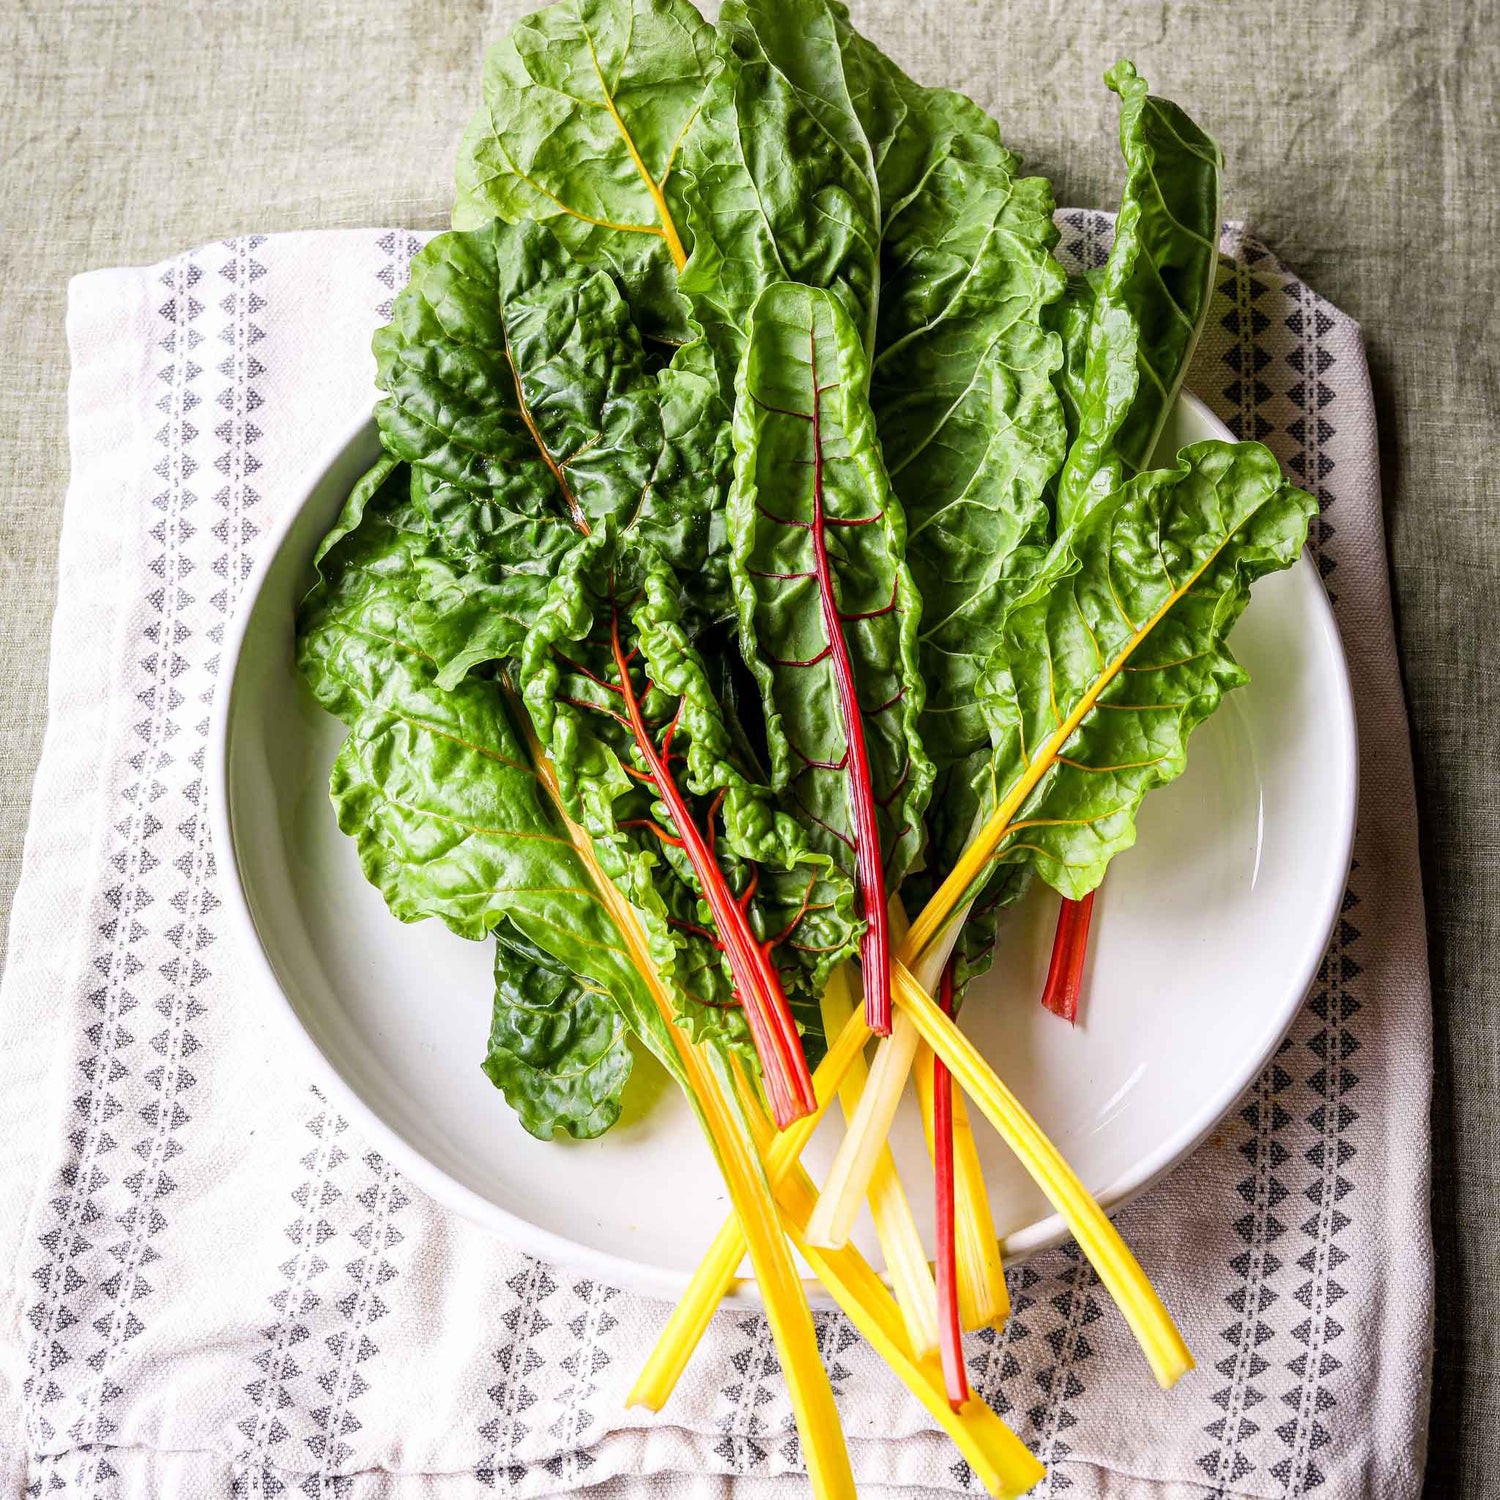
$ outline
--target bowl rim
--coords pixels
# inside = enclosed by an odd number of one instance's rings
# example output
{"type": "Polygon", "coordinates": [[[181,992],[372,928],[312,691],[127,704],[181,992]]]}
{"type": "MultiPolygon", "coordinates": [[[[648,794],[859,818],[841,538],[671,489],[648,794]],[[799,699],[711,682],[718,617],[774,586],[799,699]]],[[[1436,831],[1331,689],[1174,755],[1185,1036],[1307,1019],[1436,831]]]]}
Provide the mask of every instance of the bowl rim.
{"type": "MultiPolygon", "coordinates": [[[[433,1199],[526,1252],[662,1299],[677,1299],[688,1285],[692,1274],[595,1249],[530,1222],[465,1185],[411,1144],[368,1104],[313,1037],[276,972],[254,918],[239,862],[229,801],[231,742],[234,702],[249,625],[261,593],[304,509],[354,445],[369,439],[375,417],[366,411],[308,468],[309,478],[263,540],[261,553],[241,592],[225,637],[211,711],[207,756],[208,808],[222,899],[254,987],[265,993],[315,1079],[373,1146],[433,1199]]],[[[1288,986],[1280,1009],[1269,1022],[1261,1051],[1182,1126],[1094,1196],[1107,1213],[1116,1214],[1186,1159],[1213,1131],[1277,1051],[1314,985],[1341,907],[1353,854],[1359,787],[1357,722],[1347,658],[1332,607],[1311,556],[1305,552],[1296,566],[1310,566],[1314,612],[1334,651],[1335,693],[1328,709],[1345,752],[1336,770],[1340,795],[1333,822],[1342,832],[1340,875],[1323,894],[1321,920],[1307,922],[1298,979],[1288,986]]],[[[1060,1216],[1053,1213],[1006,1236],[1005,1255],[1008,1264],[1060,1243],[1068,1233],[1060,1216]]],[[[1218,437],[1233,442],[1233,434],[1201,399],[1184,390],[1177,397],[1218,437]]],[[[761,1301],[753,1276],[738,1280],[729,1297],[753,1305],[761,1301]]],[[[820,1284],[808,1282],[814,1305],[831,1305],[820,1284]]]]}

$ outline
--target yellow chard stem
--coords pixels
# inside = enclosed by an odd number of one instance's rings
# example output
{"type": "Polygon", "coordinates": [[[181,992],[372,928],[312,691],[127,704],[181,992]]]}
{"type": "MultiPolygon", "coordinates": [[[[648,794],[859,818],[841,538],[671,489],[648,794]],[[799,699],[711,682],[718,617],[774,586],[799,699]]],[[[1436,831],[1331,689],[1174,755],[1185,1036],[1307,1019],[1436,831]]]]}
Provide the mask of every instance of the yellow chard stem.
{"type": "MultiPolygon", "coordinates": [[[[884,1260],[912,1349],[920,1358],[938,1352],[936,1292],[931,1269],[889,1145],[883,1143],[866,1193],[884,1260]]],[[[820,1002],[825,1036],[838,1037],[855,1009],[856,999],[851,992],[847,965],[832,974],[820,1002]]],[[[851,1121],[868,1075],[862,1056],[856,1057],[839,1086],[838,1096],[847,1123],[851,1121]]]]}
{"type": "Polygon", "coordinates": [[[900,1311],[879,1278],[854,1248],[830,1251],[810,1245],[801,1229],[816,1198],[812,1182],[800,1171],[784,1178],[776,1193],[794,1243],[851,1321],[884,1361],[946,1431],[986,1491],[998,1500],[1024,1495],[1045,1477],[1046,1469],[977,1393],[955,1413],[943,1388],[941,1370],[934,1357],[916,1358],[905,1343],[900,1311]]]}
{"type": "MultiPolygon", "coordinates": [[[[863,1175],[877,1143],[883,1143],[892,1123],[916,1049],[917,1033],[908,1016],[896,1016],[891,1036],[878,1045],[875,1069],[858,1081],[862,1092],[853,1119],[845,1109],[848,1128],[809,1227],[809,1238],[820,1246],[841,1243],[840,1232],[846,1240],[861,1194],[874,1190],[874,1176],[866,1187],[863,1175]]],[[[1001,1321],[1010,1313],[1002,1260],[977,1151],[961,1091],[953,1092],[956,1258],[961,1323],[970,1330],[1001,1321]]],[[[930,1061],[925,1072],[917,1069],[918,1098],[929,1157],[934,1151],[933,1101],[930,1061]]],[[[929,991],[941,973],[951,944],[943,943],[919,964],[929,991]]],[[[891,933],[900,946],[906,942],[908,923],[900,897],[892,897],[890,912],[891,933]]],[[[841,1101],[850,1084],[847,1076],[840,1090],[841,1101]]],[[[836,1028],[825,1025],[826,1034],[835,1035],[836,1028]]],[[[952,924],[948,931],[956,933],[960,924],[952,924]]]]}
{"type": "MultiPolygon", "coordinates": [[[[665,1403],[724,1296],[729,1292],[746,1248],[745,1237],[736,1215],[728,1216],[672,1314],[626,1402],[659,1411],[665,1403]]],[[[775,1136],[764,1158],[765,1175],[773,1187],[800,1157],[828,1106],[836,1096],[840,1080],[872,1034],[856,1011],[815,1071],[813,1080],[817,1109],[775,1136]]]]}
{"type": "Polygon", "coordinates": [[[1194,1366],[1193,1359],[1165,1307],[1112,1223],[1011,1091],[998,1079],[972,1043],[944,1013],[901,964],[895,964],[892,977],[895,1003],[911,1018],[925,1040],[998,1131],[1064,1219],[1132,1329],[1160,1385],[1167,1388],[1194,1366]]]}
{"type": "MultiPolygon", "coordinates": [[[[1159,1383],[1168,1387],[1194,1366],[1192,1358],[1162,1303],[1112,1224],[1038,1126],[965,1037],[900,963],[893,964],[893,997],[899,1013],[909,1012],[920,1035],[945,1062],[961,1088],[970,1094],[1056,1208],[1125,1315],[1159,1383]]],[[[733,1216],[725,1223],[664,1331],[628,1401],[660,1410],[732,1282],[744,1250],[744,1238],[733,1216]]],[[[854,1014],[813,1076],[818,1110],[775,1137],[765,1161],[766,1175],[774,1188],[801,1153],[851,1061],[871,1036],[860,1013],[854,1014]]]]}
{"type": "Polygon", "coordinates": [[[590,835],[570,818],[560,798],[555,768],[534,735],[529,719],[522,713],[516,717],[526,736],[536,772],[628,949],[633,964],[646,983],[687,1080],[728,1189],[742,1241],[748,1248],[787,1383],[813,1495],[819,1500],[857,1500],[846,1444],[827,1374],[823,1366],[804,1289],[780,1224],[777,1208],[758,1157],[729,1089],[722,1086],[703,1049],[692,1044],[679,1025],[634,909],[597,863],[590,835]]]}
{"type": "Polygon", "coordinates": [[[777,1210],[753,1148],[735,1124],[729,1103],[701,1054],[673,1024],[672,1035],[713,1139],[737,1218],[741,1224],[787,1384],[813,1496],[818,1500],[856,1500],[856,1491],[839,1415],[821,1358],[805,1290],[781,1230],[777,1210]]]}
{"type": "MultiPolygon", "coordinates": [[[[779,1181],[775,1194],[787,1230],[816,1275],[882,1359],[945,1429],[985,1490],[998,1500],[1022,1496],[1045,1477],[1045,1468],[977,1393],[956,1413],[948,1399],[937,1355],[913,1353],[902,1312],[864,1257],[853,1246],[831,1251],[809,1244],[804,1229],[816,1197],[815,1186],[798,1161],[779,1181]]],[[[768,1156],[773,1144],[773,1129],[741,1073],[741,1091],[759,1151],[768,1156]]]]}

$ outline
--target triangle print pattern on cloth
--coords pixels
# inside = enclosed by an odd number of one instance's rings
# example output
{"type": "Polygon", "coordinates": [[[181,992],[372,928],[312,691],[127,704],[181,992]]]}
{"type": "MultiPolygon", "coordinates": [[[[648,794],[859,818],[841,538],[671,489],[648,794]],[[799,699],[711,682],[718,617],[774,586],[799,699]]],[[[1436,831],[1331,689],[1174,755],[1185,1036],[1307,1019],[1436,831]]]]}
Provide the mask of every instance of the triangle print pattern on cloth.
{"type": "Polygon", "coordinates": [[[26,1312],[33,1334],[26,1384],[29,1436],[41,1451],[62,1437],[79,1449],[108,1444],[120,1430],[115,1408],[127,1392],[117,1373],[128,1345],[143,1333],[155,1293],[153,1268],[178,1184],[174,1175],[196,1107],[194,1071],[217,907],[202,774],[208,711],[224,624],[253,561],[257,427],[260,315],[261,237],[250,237],[171,264],[155,277],[155,434],[144,542],[139,636],[124,648],[133,654],[120,786],[107,837],[104,884],[99,892],[77,1074],[85,1087],[71,1099],[70,1158],[59,1175],[49,1225],[38,1238],[47,1255],[32,1272],[39,1298],[26,1312]],[[71,1392],[55,1376],[80,1355],[91,1377],[71,1392]]]}
{"type": "MultiPolygon", "coordinates": [[[[765,1320],[740,1308],[720,1315],[661,1420],[623,1410],[623,1397],[668,1312],[662,1304],[525,1256],[435,1206],[372,1148],[298,1065],[289,1067],[280,1023],[244,987],[220,906],[202,785],[208,718],[226,627],[265,539],[330,441],[372,404],[370,341],[424,236],[403,230],[251,237],[208,246],[156,267],[82,276],[70,299],[72,474],[63,537],[50,718],[0,1009],[0,1036],[49,1039],[46,1063],[21,1080],[28,1131],[0,1176],[0,1241],[11,1258],[6,1321],[22,1377],[0,1385],[0,1480],[28,1496],[298,1496],[393,1500],[620,1490],[630,1476],[655,1475],[673,1495],[719,1494],[731,1475],[759,1498],[806,1493],[795,1429],[765,1320]]],[[[1069,1246],[1010,1270],[1014,1317],[967,1342],[973,1381],[1051,1467],[1041,1495],[1152,1497],[1414,1495],[1424,1425],[1430,1266],[1425,1215],[1428,1006],[1404,722],[1389,626],[1371,398],[1357,328],[1237,229],[1227,230],[1217,300],[1189,382],[1237,432],[1260,437],[1321,503],[1313,543],[1342,624],[1360,703],[1365,806],[1343,917],[1312,994],[1276,1059],[1191,1161],[1123,1215],[1125,1232],[1181,1321],[1201,1367],[1169,1396],[1157,1391],[1087,1263],[1069,1246]]],[[[860,1484],[910,1494],[974,1492],[973,1476],[839,1313],[817,1315],[860,1484]]],[[[1102,261],[1113,233],[1109,216],[1066,210],[1059,252],[1074,266],[1102,261]]]]}

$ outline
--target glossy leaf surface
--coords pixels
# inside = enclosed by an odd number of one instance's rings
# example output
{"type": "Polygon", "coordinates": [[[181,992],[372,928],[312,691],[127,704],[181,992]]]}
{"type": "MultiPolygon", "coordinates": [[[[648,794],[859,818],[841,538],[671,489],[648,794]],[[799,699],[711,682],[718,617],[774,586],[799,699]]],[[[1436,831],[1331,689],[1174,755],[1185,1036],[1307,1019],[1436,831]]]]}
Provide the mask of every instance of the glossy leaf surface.
{"type": "Polygon", "coordinates": [[[739,364],[749,313],[766,287],[782,280],[835,291],[870,348],[873,342],[878,293],[881,206],[875,160],[855,110],[844,66],[837,15],[823,0],[727,0],[720,14],[721,63],[705,93],[701,116],[683,146],[693,253],[680,284],[717,357],[726,386],[739,364]]]}
{"type": "Polygon", "coordinates": [[[495,949],[495,994],[484,1070],[533,1136],[549,1141],[557,1130],[580,1140],[599,1136],[617,1121],[632,1062],[624,1020],[613,998],[596,984],[578,976],[543,949],[502,928],[497,930],[495,949]]]}
{"type": "Polygon", "coordinates": [[[676,978],[692,1034],[744,1042],[747,1025],[723,949],[725,936],[710,885],[719,879],[743,908],[758,943],[778,942],[772,958],[802,1021],[817,1035],[815,995],[833,964],[851,951],[856,928],[851,887],[827,856],[810,849],[802,830],[746,768],[707,666],[682,625],[676,580],[661,559],[640,546],[624,554],[608,535],[597,535],[576,549],[559,575],[527,641],[520,672],[526,702],[539,737],[556,765],[564,805],[591,836],[600,864],[634,904],[656,917],[671,937],[676,978]],[[706,843],[713,868],[708,874],[694,864],[684,817],[706,843]],[[651,743],[646,745],[630,720],[631,700],[637,700],[651,743]],[[660,755],[673,784],[665,790],[650,761],[660,755]],[[629,696],[622,692],[622,663],[630,675],[629,696]]]}
{"type": "Polygon", "coordinates": [[[1147,790],[1176,778],[1185,767],[1188,736],[1246,676],[1225,643],[1257,577],[1292,564],[1303,545],[1315,501],[1283,480],[1273,456],[1259,444],[1206,441],[1184,449],[1174,469],[1142,473],[1101,502],[1060,543],[1047,573],[1010,611],[987,685],[998,749],[987,780],[1005,832],[998,848],[1005,859],[1029,861],[1059,892],[1078,899],[1097,885],[1111,856],[1135,841],[1135,812],[1147,790]]]}
{"type": "Polygon", "coordinates": [[[1062,387],[1074,419],[1074,438],[1058,485],[1058,526],[1065,528],[1148,462],[1187,368],[1212,295],[1218,253],[1221,155],[1215,143],[1176,105],[1152,95],[1131,64],[1122,60],[1107,72],[1106,83],[1121,96],[1120,141],[1127,177],[1111,251],[1103,269],[1072,288],[1060,321],[1071,348],[1062,387]]]}
{"type": "Polygon", "coordinates": [[[586,533],[609,521],[623,537],[645,540],[683,570],[707,611],[724,607],[719,511],[728,474],[727,413],[710,381],[683,369],[653,366],[610,274],[576,266],[546,227],[495,222],[473,232],[444,234],[426,245],[413,262],[411,282],[395,301],[391,323],[374,338],[379,382],[386,395],[375,410],[387,450],[417,467],[414,492],[450,572],[434,572],[429,588],[470,597],[474,613],[487,612],[490,620],[459,664],[513,654],[563,555],[586,533]]]}
{"type": "Polygon", "coordinates": [[[355,839],[365,873],[400,920],[439,919],[461,936],[481,939],[503,922],[614,1002],[627,1022],[675,1073],[678,1067],[629,935],[623,934],[545,791],[500,685],[488,676],[470,675],[454,688],[439,687],[437,659],[424,645],[425,633],[435,628],[419,606],[419,560],[426,543],[422,522],[398,485],[389,485],[363,508],[362,518],[322,559],[322,577],[299,614],[298,667],[319,701],[350,728],[331,773],[331,792],[341,828],[355,839]]]}
{"type": "Polygon", "coordinates": [[[492,218],[546,221],[572,255],[585,264],[609,266],[620,275],[648,333],[686,337],[684,313],[674,278],[687,256],[676,172],[684,139],[693,125],[714,60],[715,32],[687,0],[563,0],[525,18],[489,50],[485,66],[482,101],[459,150],[454,227],[468,230],[492,218]]]}
{"type": "Polygon", "coordinates": [[[738,380],[735,418],[736,476],[730,515],[734,577],[745,653],[762,686],[774,780],[809,823],[812,841],[856,876],[868,933],[864,952],[867,999],[887,969],[886,898],[916,860],[932,771],[917,733],[924,695],[916,644],[920,608],[905,559],[905,518],[889,486],[865,392],[867,366],[857,330],[839,300],[830,293],[785,282],[766,290],[753,311],[738,380]]]}

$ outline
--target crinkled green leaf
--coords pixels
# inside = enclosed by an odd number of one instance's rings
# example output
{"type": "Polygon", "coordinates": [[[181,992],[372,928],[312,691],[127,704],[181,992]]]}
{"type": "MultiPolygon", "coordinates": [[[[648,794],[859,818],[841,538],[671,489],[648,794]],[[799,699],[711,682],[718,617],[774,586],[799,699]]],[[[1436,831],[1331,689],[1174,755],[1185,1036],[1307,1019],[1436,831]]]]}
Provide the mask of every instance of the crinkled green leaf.
{"type": "Polygon", "coordinates": [[[324,557],[340,540],[358,527],[368,505],[376,501],[388,487],[397,498],[403,498],[410,481],[408,471],[394,455],[383,453],[377,462],[358,480],[348,496],[334,525],[320,542],[313,559],[315,567],[320,566],[324,557]]]}
{"type": "Polygon", "coordinates": [[[502,925],[496,930],[494,1006],[484,1070],[533,1136],[550,1141],[557,1130],[577,1139],[593,1138],[605,1132],[619,1118],[623,1091],[634,1061],[626,1037],[626,1025],[613,998],[596,983],[579,977],[553,956],[502,925]]]}
{"type": "Polygon", "coordinates": [[[653,368],[611,275],[572,263],[547,227],[493,222],[472,232],[439,235],[414,258],[409,286],[395,300],[391,323],[375,335],[379,383],[386,394],[376,413],[387,450],[416,466],[414,492],[447,567],[434,563],[429,587],[457,606],[461,595],[481,629],[444,678],[451,680],[476,661],[513,654],[563,555],[587,532],[609,522],[625,537],[649,542],[681,569],[702,609],[711,614],[725,609],[721,502],[728,475],[728,414],[712,382],[683,368],[653,368]]]}
{"type": "Polygon", "coordinates": [[[1187,368],[1212,295],[1219,233],[1221,153],[1215,143],[1174,104],[1153,96],[1128,60],[1111,67],[1105,81],[1121,97],[1120,142],[1128,173],[1110,255],[1102,271],[1073,285],[1058,320],[1070,347],[1061,383],[1075,433],[1058,486],[1058,524],[1064,529],[1149,460],[1187,368]]]}
{"type": "Polygon", "coordinates": [[[718,358],[726,387],[739,364],[748,314],[767,285],[787,280],[832,290],[842,299],[868,347],[872,345],[877,304],[881,204],[873,153],[857,116],[844,70],[837,17],[824,0],[726,0],[720,15],[720,63],[705,94],[701,114],[683,145],[683,174],[694,251],[679,283],[718,358]]]}
{"type": "Polygon", "coordinates": [[[683,627],[677,581],[664,561],[642,545],[622,550],[617,539],[598,533],[569,555],[526,643],[520,671],[524,697],[539,738],[556,766],[564,806],[591,836],[600,865],[634,904],[670,935],[677,986],[688,1001],[684,1014],[692,1032],[744,1043],[748,1037],[726,965],[711,931],[712,915],[686,855],[666,838],[678,831],[652,783],[623,711],[614,630],[652,732],[663,739],[671,722],[671,760],[692,812],[708,835],[731,895],[741,895],[755,881],[748,909],[752,927],[762,940],[787,932],[773,955],[800,1020],[817,1034],[815,997],[832,966],[851,951],[857,931],[850,886],[827,857],[809,849],[801,829],[744,767],[707,667],[683,627]]]}
{"type": "Polygon", "coordinates": [[[365,873],[401,921],[437,917],[462,937],[481,938],[502,922],[612,998],[626,1020],[676,1077],[681,1071],[645,978],[561,820],[547,798],[496,680],[472,674],[451,690],[437,686],[438,666],[410,624],[420,587],[415,561],[427,544],[421,520],[396,486],[388,485],[365,507],[362,520],[323,555],[322,576],[299,615],[298,664],[317,699],[350,727],[331,774],[331,793],[341,828],[355,839],[365,873]]]}
{"type": "MultiPolygon", "coordinates": [[[[502,628],[525,629],[493,615],[499,601],[434,584],[454,571],[432,534],[422,507],[411,496],[420,473],[388,454],[357,482],[338,517],[314,557],[322,580],[304,603],[299,627],[307,650],[343,640],[341,634],[317,635],[320,623],[330,610],[345,619],[356,606],[365,611],[365,631],[402,644],[437,663],[448,663],[465,651],[476,637],[502,628]]],[[[343,678],[320,673],[313,684],[325,706],[342,717],[359,710],[359,702],[342,697],[343,678]]]]}
{"type": "Polygon", "coordinates": [[[1023,178],[989,118],[962,96],[917,86],[888,64],[874,68],[867,98],[888,100],[875,117],[888,122],[881,178],[891,178],[885,199],[896,202],[885,225],[879,336],[870,396],[891,479],[908,517],[907,559],[922,601],[921,666],[928,689],[922,736],[940,772],[986,745],[989,738],[975,690],[1008,599],[1045,554],[1052,524],[1045,491],[1064,455],[1065,431],[1053,377],[1061,357],[1058,339],[1042,326],[1049,306],[1063,290],[1063,275],[1050,253],[1055,238],[1050,187],[1040,178],[1023,178]]]}
{"type": "Polygon", "coordinates": [[[1134,842],[1136,810],[1146,792],[1175,778],[1185,767],[1188,736],[1246,676],[1225,643],[1257,577],[1293,564],[1303,545],[1315,501],[1283,480],[1274,457],[1260,444],[1212,441],[1184,448],[1174,469],[1142,472],[1103,499],[1060,541],[1049,567],[1009,613],[986,687],[998,747],[983,787],[990,808],[1024,797],[1008,821],[1000,857],[1033,864],[1042,877],[1066,896],[1078,898],[1097,886],[1111,857],[1134,842]]]}
{"type": "MultiPolygon", "coordinates": [[[[977,690],[1007,604],[1045,556],[1052,527],[1045,493],[1066,451],[1064,428],[1052,379],[1061,354],[1043,320],[1064,282],[1050,251],[1055,239],[1050,189],[1043,179],[1024,178],[989,116],[961,94],[917,84],[849,26],[844,7],[833,5],[851,98],[876,162],[882,214],[881,295],[870,396],[888,469],[907,518],[906,560],[922,602],[919,661],[927,693],[919,733],[936,770],[928,808],[926,865],[911,872],[902,890],[910,911],[918,909],[968,840],[979,804],[969,782],[989,757],[989,734],[977,690]]],[[[959,986],[987,963],[995,922],[988,895],[963,930],[959,986]]],[[[1025,880],[995,880],[1009,901],[1025,880]]]]}
{"type": "Polygon", "coordinates": [[[906,560],[906,519],[887,479],[866,391],[868,367],[858,332],[840,301],[828,292],[784,282],[763,293],[749,321],[735,408],[736,477],[731,501],[732,571],[739,606],[743,650],[762,687],[773,779],[809,822],[812,841],[851,872],[855,869],[861,770],[843,695],[846,684],[855,692],[886,877],[893,889],[917,858],[932,769],[917,731],[925,693],[917,662],[919,605],[906,560]]]}
{"type": "Polygon", "coordinates": [[[454,228],[470,229],[492,218],[546,221],[574,257],[587,264],[608,266],[619,274],[645,331],[677,339],[689,336],[683,306],[675,288],[675,268],[686,254],[676,169],[683,140],[694,122],[714,58],[715,32],[687,0],[563,0],[525,18],[489,50],[485,65],[482,103],[464,138],[458,160],[454,228]]]}

